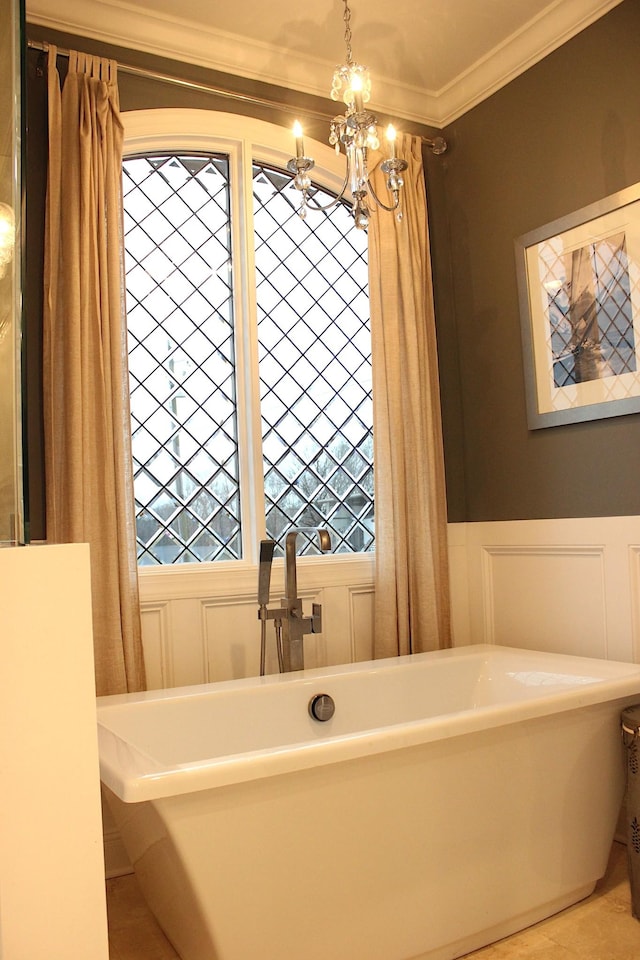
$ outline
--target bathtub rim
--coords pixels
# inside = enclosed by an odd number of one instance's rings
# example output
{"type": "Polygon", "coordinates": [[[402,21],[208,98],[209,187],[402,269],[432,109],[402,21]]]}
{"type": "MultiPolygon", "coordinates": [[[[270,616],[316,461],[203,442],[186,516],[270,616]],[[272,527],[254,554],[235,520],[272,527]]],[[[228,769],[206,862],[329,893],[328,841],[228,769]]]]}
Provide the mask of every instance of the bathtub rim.
{"type": "Polygon", "coordinates": [[[133,803],[173,796],[265,778],[406,748],[609,702],[640,698],[640,664],[559,654],[495,644],[473,644],[467,646],[390,658],[301,671],[297,673],[230,680],[97,698],[100,777],[103,783],[125,803],[133,803]],[[525,700],[491,705],[319,739],[184,763],[163,764],[104,725],[110,707],[190,698],[283,684],[303,684],[371,671],[406,669],[411,663],[482,656],[488,658],[505,654],[564,667],[569,674],[589,666],[601,674],[591,683],[525,700]]]}

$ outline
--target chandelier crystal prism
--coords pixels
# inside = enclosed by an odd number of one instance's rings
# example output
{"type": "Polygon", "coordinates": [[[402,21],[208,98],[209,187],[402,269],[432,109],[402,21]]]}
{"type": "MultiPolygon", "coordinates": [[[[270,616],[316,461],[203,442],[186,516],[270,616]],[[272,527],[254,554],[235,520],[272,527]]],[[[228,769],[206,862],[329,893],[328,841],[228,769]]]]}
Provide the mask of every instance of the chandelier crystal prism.
{"type": "Polygon", "coordinates": [[[380,163],[380,168],[387,178],[386,185],[389,192],[389,203],[383,202],[377,195],[371,182],[368,166],[369,152],[380,149],[377,118],[367,107],[371,93],[371,82],[368,68],[354,61],[352,55],[351,12],[347,0],[343,0],[345,29],[346,61],[335,68],[332,81],[331,98],[336,101],[343,100],[346,110],[332,119],[330,126],[329,142],[339,155],[344,148],[347,166],[345,178],[341,191],[332,203],[322,206],[316,203],[312,194],[310,172],[314,166],[314,160],[304,155],[303,131],[299,123],[294,124],[294,135],[296,143],[296,156],[288,162],[287,168],[294,175],[294,184],[301,193],[300,215],[304,220],[308,210],[326,210],[342,200],[349,191],[352,199],[352,210],[356,227],[366,230],[372,210],[371,201],[382,210],[395,213],[399,221],[402,216],[400,205],[400,192],[403,185],[403,172],[407,167],[406,161],[396,157],[395,144],[396,132],[391,124],[386,130],[388,157],[380,163]]]}

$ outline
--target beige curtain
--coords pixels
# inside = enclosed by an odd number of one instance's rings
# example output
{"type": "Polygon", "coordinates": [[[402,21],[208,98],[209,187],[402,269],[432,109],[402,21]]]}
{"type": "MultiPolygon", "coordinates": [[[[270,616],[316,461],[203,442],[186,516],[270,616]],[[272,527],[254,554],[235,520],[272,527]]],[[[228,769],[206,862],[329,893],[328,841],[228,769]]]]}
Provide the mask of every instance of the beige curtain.
{"type": "MultiPolygon", "coordinates": [[[[375,656],[380,657],[418,652],[450,646],[450,631],[445,488],[431,267],[428,234],[426,194],[419,138],[404,135],[398,142],[398,155],[408,162],[401,201],[402,217],[379,211],[372,215],[369,230],[369,270],[373,368],[376,534],[375,656]]],[[[386,176],[377,168],[373,177],[377,195],[387,203],[386,176]]]]}
{"type": "Polygon", "coordinates": [[[49,116],[49,159],[45,240],[44,383],[47,531],[48,542],[89,542],[91,551],[94,643],[97,694],[142,690],[144,683],[136,561],[123,273],[121,172],[123,131],[121,126],[115,63],[72,53],[63,90],[56,65],[56,47],[50,47],[48,78],[49,116]]]}

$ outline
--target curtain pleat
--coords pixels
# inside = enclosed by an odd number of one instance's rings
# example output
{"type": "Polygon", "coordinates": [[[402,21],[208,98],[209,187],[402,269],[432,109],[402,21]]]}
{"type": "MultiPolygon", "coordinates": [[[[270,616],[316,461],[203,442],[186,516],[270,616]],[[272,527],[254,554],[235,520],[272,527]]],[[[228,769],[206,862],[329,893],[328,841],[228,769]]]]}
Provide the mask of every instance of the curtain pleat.
{"type": "MultiPolygon", "coordinates": [[[[402,193],[400,220],[395,214],[376,210],[371,217],[369,229],[369,275],[373,373],[376,560],[374,656],[392,656],[447,647],[451,645],[450,628],[446,501],[435,326],[427,218],[427,207],[420,138],[405,135],[398,140],[398,155],[408,162],[402,193]]],[[[379,198],[387,198],[386,177],[378,167],[373,174],[374,187],[379,198]]]]}
{"type": "Polygon", "coordinates": [[[49,116],[49,155],[45,243],[45,280],[43,350],[47,532],[48,542],[89,542],[91,551],[93,619],[96,688],[98,695],[144,689],[144,682],[136,556],[123,265],[122,162],[123,127],[120,121],[116,63],[71,52],[68,73],[62,88],[56,64],[56,49],[50,46],[48,78],[49,116]]]}

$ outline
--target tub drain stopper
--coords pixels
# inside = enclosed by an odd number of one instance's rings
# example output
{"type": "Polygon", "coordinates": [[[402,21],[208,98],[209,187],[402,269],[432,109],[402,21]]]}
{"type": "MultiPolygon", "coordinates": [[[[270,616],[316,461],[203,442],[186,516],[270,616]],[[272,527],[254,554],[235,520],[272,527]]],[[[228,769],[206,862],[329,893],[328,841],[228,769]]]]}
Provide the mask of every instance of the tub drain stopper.
{"type": "Polygon", "coordinates": [[[310,716],[314,719],[321,722],[325,722],[331,719],[335,711],[335,703],[331,696],[327,694],[316,694],[310,699],[308,707],[310,716]]]}

